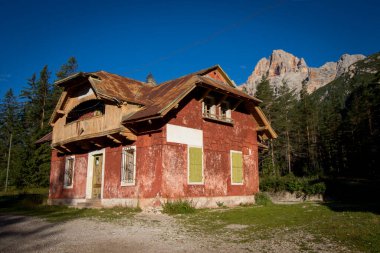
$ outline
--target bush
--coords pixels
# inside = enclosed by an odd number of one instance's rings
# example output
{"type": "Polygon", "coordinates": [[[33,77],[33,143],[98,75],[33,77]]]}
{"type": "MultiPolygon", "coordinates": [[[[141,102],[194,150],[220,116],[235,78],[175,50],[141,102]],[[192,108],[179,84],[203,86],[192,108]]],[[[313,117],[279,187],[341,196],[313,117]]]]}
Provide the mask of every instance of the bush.
{"type": "Polygon", "coordinates": [[[176,201],[169,202],[171,201],[166,202],[163,206],[163,212],[169,214],[179,214],[194,213],[195,211],[195,207],[193,206],[191,201],[183,200],[176,200],[176,201]]]}
{"type": "Polygon", "coordinates": [[[269,191],[274,192],[287,191],[292,193],[296,192],[301,193],[308,195],[320,194],[324,194],[326,190],[325,182],[317,178],[313,177],[308,178],[304,177],[297,177],[291,174],[281,177],[260,177],[260,191],[269,191]]]}
{"type": "Polygon", "coordinates": [[[264,206],[272,204],[272,202],[270,198],[266,193],[260,192],[255,195],[255,201],[257,205],[264,205],[264,206]]]}

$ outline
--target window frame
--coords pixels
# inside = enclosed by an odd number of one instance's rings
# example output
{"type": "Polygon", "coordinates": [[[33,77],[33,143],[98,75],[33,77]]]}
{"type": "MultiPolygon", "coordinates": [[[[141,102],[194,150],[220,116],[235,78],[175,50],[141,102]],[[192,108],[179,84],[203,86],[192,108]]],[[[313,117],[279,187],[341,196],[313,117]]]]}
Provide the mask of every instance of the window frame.
{"type": "Polygon", "coordinates": [[[188,185],[204,185],[204,156],[203,147],[201,146],[188,145],[187,150],[187,161],[188,159],[187,166],[187,181],[188,185]],[[201,158],[202,163],[201,167],[202,171],[202,181],[200,182],[191,182],[190,179],[190,148],[197,148],[201,149],[202,159],[201,158]]]}
{"type": "Polygon", "coordinates": [[[75,162],[75,156],[66,156],[65,159],[64,175],[63,182],[63,188],[66,189],[71,189],[73,188],[74,180],[75,162]],[[66,172],[68,169],[69,160],[70,160],[74,161],[72,163],[71,182],[71,184],[70,185],[66,185],[67,178],[67,174],[66,172]]]}
{"type": "Polygon", "coordinates": [[[210,96],[207,96],[203,99],[202,104],[202,113],[204,117],[213,118],[217,118],[217,110],[215,102],[215,98],[210,96]],[[206,110],[206,105],[209,105],[210,107],[208,114],[206,110]],[[205,100],[209,100],[210,102],[211,103],[206,103],[205,100]]]}
{"type": "Polygon", "coordinates": [[[230,103],[227,101],[223,101],[220,103],[219,110],[219,118],[224,121],[231,121],[231,117],[232,113],[231,112],[230,103]],[[223,104],[226,105],[227,110],[225,112],[225,116],[223,119],[223,104]]]}
{"type": "Polygon", "coordinates": [[[230,179],[231,185],[244,185],[244,162],[243,155],[242,151],[232,150],[230,150],[230,179]],[[242,181],[241,183],[233,182],[233,162],[232,155],[233,153],[238,154],[240,154],[242,159],[242,181]]]}
{"type": "Polygon", "coordinates": [[[121,171],[120,178],[120,185],[123,186],[135,186],[136,184],[136,153],[137,155],[136,149],[137,151],[136,146],[126,146],[122,148],[121,157],[121,168],[120,173],[121,171]],[[130,149],[134,150],[134,154],[133,161],[134,164],[133,169],[133,182],[130,182],[123,180],[123,171],[125,167],[126,159],[126,151],[130,149]]]}

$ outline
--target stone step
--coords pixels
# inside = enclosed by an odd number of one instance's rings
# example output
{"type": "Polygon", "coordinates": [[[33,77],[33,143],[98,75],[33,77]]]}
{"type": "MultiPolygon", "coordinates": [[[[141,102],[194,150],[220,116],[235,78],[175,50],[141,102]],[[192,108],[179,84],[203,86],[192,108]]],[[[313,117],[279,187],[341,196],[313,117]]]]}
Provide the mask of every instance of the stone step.
{"type": "Polygon", "coordinates": [[[80,203],[77,204],[78,209],[79,208],[102,208],[101,200],[99,199],[89,199],[84,202],[80,203]]]}

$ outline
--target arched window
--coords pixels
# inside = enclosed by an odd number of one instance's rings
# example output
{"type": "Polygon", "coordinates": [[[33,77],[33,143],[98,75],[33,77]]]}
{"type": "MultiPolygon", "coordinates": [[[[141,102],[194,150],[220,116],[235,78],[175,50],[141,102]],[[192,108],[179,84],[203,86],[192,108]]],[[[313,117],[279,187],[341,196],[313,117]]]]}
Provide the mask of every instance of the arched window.
{"type": "Polygon", "coordinates": [[[104,102],[101,100],[88,100],[78,105],[71,110],[68,114],[66,119],[66,123],[69,123],[74,121],[87,119],[96,116],[100,116],[104,114],[105,108],[104,102]]]}

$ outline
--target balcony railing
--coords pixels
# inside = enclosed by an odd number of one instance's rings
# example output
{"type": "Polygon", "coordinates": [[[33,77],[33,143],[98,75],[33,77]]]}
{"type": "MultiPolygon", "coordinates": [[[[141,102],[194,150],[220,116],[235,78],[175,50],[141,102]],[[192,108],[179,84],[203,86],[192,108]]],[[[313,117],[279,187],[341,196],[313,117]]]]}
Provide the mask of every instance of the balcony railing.
{"type": "Polygon", "coordinates": [[[206,110],[207,111],[203,112],[203,118],[212,120],[216,121],[220,121],[220,122],[233,124],[233,119],[224,115],[219,115],[206,110]]]}

